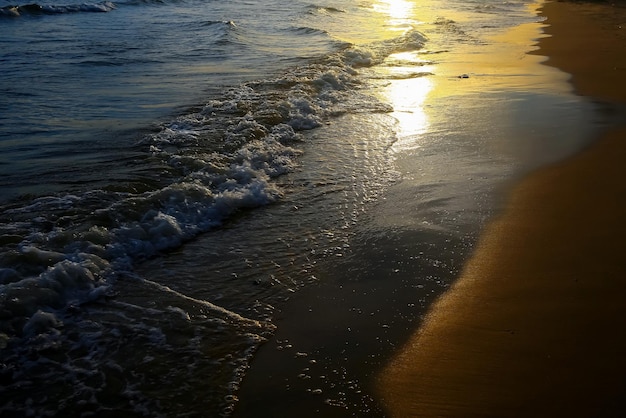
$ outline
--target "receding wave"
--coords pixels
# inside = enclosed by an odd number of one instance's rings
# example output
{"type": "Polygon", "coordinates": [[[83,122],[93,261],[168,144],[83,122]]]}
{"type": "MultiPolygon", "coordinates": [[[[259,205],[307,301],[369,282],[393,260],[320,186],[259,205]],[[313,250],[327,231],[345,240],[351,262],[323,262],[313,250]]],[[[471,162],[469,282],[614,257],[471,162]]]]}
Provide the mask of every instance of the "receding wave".
{"type": "MultiPolygon", "coordinates": [[[[158,132],[145,136],[138,146],[144,150],[146,167],[160,167],[158,187],[151,185],[135,186],[128,191],[93,190],[83,195],[50,196],[38,198],[23,206],[4,207],[4,236],[13,236],[18,241],[2,246],[0,280],[4,287],[0,308],[12,312],[10,301],[29,297],[16,314],[26,320],[44,306],[60,308],[70,304],[93,300],[107,293],[117,272],[129,270],[135,260],[147,258],[180,245],[198,234],[217,227],[237,211],[266,205],[279,200],[284,193],[271,179],[295,169],[300,154],[297,145],[301,138],[298,132],[316,128],[332,117],[346,113],[392,111],[388,106],[375,100],[359,100],[360,83],[357,69],[381,63],[391,53],[417,47],[424,38],[417,32],[365,48],[350,47],[309,66],[295,68],[276,78],[251,82],[226,91],[222,97],[210,100],[203,107],[162,125],[158,132]]],[[[23,331],[19,327],[7,332],[18,335],[23,331]]],[[[407,76],[414,77],[426,75],[418,72],[407,76]]]]}
{"type": "MultiPolygon", "coordinates": [[[[158,327],[149,326],[157,315],[171,317],[172,330],[183,329],[194,336],[229,331],[246,338],[239,347],[228,347],[247,354],[234,358],[228,366],[238,373],[248,360],[250,353],[273,329],[271,324],[248,318],[218,305],[190,297],[175,289],[140,279],[133,285],[147,292],[158,292],[161,299],[173,298],[173,302],[163,302],[164,309],[144,308],[112,297],[134,276],[133,269],[137,263],[181,246],[199,235],[220,227],[238,213],[280,201],[288,192],[275,179],[298,168],[304,131],[315,129],[339,115],[367,112],[392,112],[391,107],[366,94],[359,68],[380,64],[390,53],[418,47],[424,38],[416,31],[386,42],[360,47],[347,47],[308,65],[292,68],[276,77],[249,82],[220,92],[205,103],[161,124],[151,132],[144,134],[132,150],[134,161],[146,174],[146,179],[121,187],[118,183],[81,193],[51,195],[9,203],[0,209],[0,314],[0,346],[16,365],[36,352],[52,347],[70,347],[77,352],[82,352],[113,374],[125,367],[124,361],[147,368],[159,363],[148,356],[119,355],[117,362],[102,357],[102,344],[108,344],[111,351],[121,353],[120,339],[174,353],[177,348],[168,345],[158,327]],[[126,329],[90,320],[85,305],[101,316],[122,315],[126,329]],[[191,322],[187,310],[198,314],[191,322]]],[[[189,364],[208,367],[194,345],[182,350],[189,353],[189,364]]],[[[83,360],[70,356],[59,361],[58,367],[76,371],[83,360]]],[[[75,394],[85,389],[80,376],[76,385],[64,395],[70,404],[77,402],[75,394]]],[[[34,385],[48,377],[34,369],[25,371],[34,385]]],[[[6,388],[6,393],[22,394],[20,378],[6,388]]],[[[149,397],[133,400],[137,408],[154,407],[149,397]]],[[[166,380],[178,371],[169,369],[162,374],[166,380]]],[[[234,400],[225,397],[224,408],[230,407],[234,400]]],[[[166,383],[154,382],[155,391],[166,383]]],[[[10,405],[0,411],[13,412],[10,405]]]]}
{"type": "Polygon", "coordinates": [[[70,13],[89,12],[108,12],[115,9],[116,5],[111,2],[105,1],[103,2],[88,4],[52,5],[43,5],[35,3],[23,5],[11,5],[0,8],[0,16],[11,17],[19,17],[25,15],[50,15],[70,13]]]}
{"type": "Polygon", "coordinates": [[[199,111],[186,114],[162,126],[159,132],[146,136],[140,145],[146,149],[146,163],[156,160],[163,168],[162,187],[141,193],[94,191],[81,195],[49,196],[36,199],[25,206],[6,208],[8,235],[24,237],[19,244],[4,251],[0,257],[3,266],[11,266],[2,270],[5,301],[19,299],[25,286],[29,288],[29,308],[20,310],[20,316],[28,317],[44,306],[62,307],[73,300],[88,301],[105,293],[110,283],[108,277],[119,269],[127,269],[134,260],[149,257],[161,251],[176,247],[199,233],[217,226],[238,210],[269,204],[280,198],[283,193],[270,179],[294,169],[299,151],[289,145],[299,140],[298,131],[315,128],[334,113],[346,111],[342,95],[355,83],[352,64],[361,62],[356,53],[342,55],[333,65],[318,65],[294,71],[276,79],[253,82],[231,90],[223,98],[211,100],[199,111]],[[100,208],[89,202],[99,202],[100,208]]]}

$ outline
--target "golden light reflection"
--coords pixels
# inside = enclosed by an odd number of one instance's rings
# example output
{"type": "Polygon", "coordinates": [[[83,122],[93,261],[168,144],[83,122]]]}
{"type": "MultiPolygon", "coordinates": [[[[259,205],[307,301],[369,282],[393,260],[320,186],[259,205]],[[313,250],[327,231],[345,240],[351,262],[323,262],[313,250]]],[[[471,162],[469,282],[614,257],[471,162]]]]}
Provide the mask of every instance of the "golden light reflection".
{"type": "Polygon", "coordinates": [[[391,105],[394,109],[391,114],[398,122],[397,130],[398,140],[395,147],[404,150],[417,147],[416,136],[423,134],[428,130],[429,126],[428,116],[424,107],[427,98],[434,86],[432,71],[432,64],[426,63],[419,57],[419,52],[405,52],[390,56],[387,60],[388,64],[380,69],[382,78],[385,82],[381,90],[383,100],[391,105]]]}
{"type": "Polygon", "coordinates": [[[394,108],[393,115],[398,121],[398,137],[403,138],[422,134],[428,130],[428,117],[424,109],[424,104],[427,97],[433,86],[433,82],[429,74],[425,72],[416,73],[412,72],[406,75],[407,78],[399,78],[392,81],[385,90],[385,94],[388,98],[394,108]]]}
{"type": "Polygon", "coordinates": [[[406,20],[410,18],[412,14],[413,4],[411,1],[401,0],[380,0],[378,3],[374,4],[373,9],[377,12],[388,15],[391,19],[389,23],[392,25],[402,25],[406,23],[406,20]]]}
{"type": "MultiPolygon", "coordinates": [[[[399,139],[395,148],[406,149],[417,147],[415,137],[426,132],[428,128],[428,116],[424,109],[425,100],[434,86],[432,78],[433,65],[427,62],[419,55],[419,51],[410,51],[393,54],[386,59],[384,65],[377,69],[378,77],[382,80],[381,99],[390,104],[393,108],[392,116],[398,121],[397,134],[399,139]]],[[[385,27],[394,31],[407,31],[413,29],[420,23],[414,15],[416,4],[410,0],[378,0],[373,9],[385,17],[385,27]]]]}

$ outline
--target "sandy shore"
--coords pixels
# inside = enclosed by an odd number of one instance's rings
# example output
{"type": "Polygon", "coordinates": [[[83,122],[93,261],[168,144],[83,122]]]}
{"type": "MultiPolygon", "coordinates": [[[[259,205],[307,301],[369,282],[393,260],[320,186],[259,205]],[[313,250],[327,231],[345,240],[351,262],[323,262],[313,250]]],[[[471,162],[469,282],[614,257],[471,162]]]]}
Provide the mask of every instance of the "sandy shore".
{"type": "MultiPolygon", "coordinates": [[[[520,183],[513,191],[503,213],[485,231],[474,254],[457,282],[433,307],[426,322],[381,375],[380,388],[390,416],[404,417],[463,416],[621,416],[626,409],[626,261],[623,252],[626,233],[626,128],[615,128],[587,150],[566,161],[538,171],[520,183]]],[[[541,40],[539,54],[550,56],[549,64],[571,73],[576,92],[604,103],[602,107],[607,112],[623,112],[626,96],[626,11],[622,4],[549,2],[542,9],[550,26],[546,32],[553,36],[541,40]]]]}

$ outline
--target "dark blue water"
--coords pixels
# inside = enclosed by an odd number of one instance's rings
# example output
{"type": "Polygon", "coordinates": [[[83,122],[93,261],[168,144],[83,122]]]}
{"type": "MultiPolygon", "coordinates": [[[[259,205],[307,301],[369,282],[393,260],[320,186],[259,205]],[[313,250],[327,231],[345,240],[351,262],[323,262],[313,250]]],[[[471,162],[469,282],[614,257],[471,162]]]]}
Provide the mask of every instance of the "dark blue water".
{"type": "MultiPolygon", "coordinates": [[[[275,310],[299,289],[320,282],[319,265],[331,266],[351,251],[356,229],[368,230],[371,206],[405,175],[396,163],[398,156],[424,149],[424,160],[451,145],[443,124],[431,141],[416,145],[430,129],[413,107],[420,105],[387,93],[405,81],[430,79],[438,54],[453,54],[456,46],[490,44],[489,37],[521,23],[538,21],[525,2],[380,0],[319,2],[159,0],[82,3],[43,1],[31,5],[4,1],[0,5],[0,282],[0,413],[5,414],[83,416],[227,416],[235,404],[238,385],[257,346],[273,335],[275,310]]],[[[452,176],[427,181],[462,188],[452,176]]],[[[486,161],[472,152],[467,153],[468,167],[486,161]]],[[[505,163],[491,161],[488,172],[505,163]]]]}

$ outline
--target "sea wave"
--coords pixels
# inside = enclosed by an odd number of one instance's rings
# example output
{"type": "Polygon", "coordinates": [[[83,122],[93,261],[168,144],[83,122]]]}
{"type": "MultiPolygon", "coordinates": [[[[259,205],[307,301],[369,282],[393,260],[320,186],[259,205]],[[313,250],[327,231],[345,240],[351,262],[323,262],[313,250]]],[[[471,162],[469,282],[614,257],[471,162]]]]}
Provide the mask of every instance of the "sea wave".
{"type": "MultiPolygon", "coordinates": [[[[187,382],[188,373],[155,356],[176,359],[203,370],[235,370],[226,393],[232,393],[253,349],[274,330],[270,322],[258,318],[253,311],[236,311],[238,306],[219,306],[212,294],[195,297],[175,287],[176,279],[167,285],[136,276],[134,270],[139,263],[175,249],[203,233],[215,231],[238,214],[280,201],[289,191],[276,179],[298,169],[306,131],[315,129],[344,114],[392,112],[391,107],[370,96],[366,78],[360,76],[361,69],[382,63],[390,53],[422,48],[425,37],[415,30],[386,41],[358,46],[343,43],[333,52],[275,75],[215,91],[205,103],[183,111],[145,133],[128,149],[130,156],[122,164],[132,163],[140,179],[111,175],[111,181],[90,190],[13,200],[0,208],[0,346],[8,368],[0,370],[0,379],[10,383],[1,391],[6,398],[16,400],[0,408],[0,413],[18,413],[35,389],[50,383],[49,374],[38,369],[40,363],[27,361],[42,352],[58,350],[68,355],[46,357],[47,367],[56,369],[56,382],[71,377],[53,404],[32,410],[34,415],[52,412],[62,416],[62,405],[86,405],[85,413],[99,410],[93,403],[109,378],[116,382],[124,369],[156,378],[141,378],[141,389],[122,380],[123,389],[113,384],[108,390],[127,399],[137,410],[123,412],[140,413],[142,409],[159,410],[154,401],[185,396],[185,385],[171,385],[171,381],[187,382]],[[238,346],[224,346],[224,356],[212,342],[227,332],[237,336],[238,346]],[[149,354],[125,352],[126,347],[147,346],[149,354]],[[159,298],[158,306],[133,298],[159,298]],[[213,359],[202,354],[211,347],[213,359]],[[211,364],[218,357],[223,364],[211,364]]],[[[206,20],[189,23],[210,32],[236,34],[248,29],[229,20],[206,20]]],[[[326,32],[296,25],[291,29],[305,36],[329,36],[326,32]]],[[[235,400],[223,397],[224,408],[231,408],[235,400]]]]}
{"type": "Polygon", "coordinates": [[[279,77],[251,82],[225,91],[222,97],[209,100],[205,105],[162,125],[157,132],[145,136],[136,146],[145,152],[145,166],[160,167],[159,181],[152,180],[141,188],[143,192],[94,190],[81,194],[39,197],[24,205],[7,206],[1,213],[2,221],[3,250],[0,261],[0,310],[15,320],[0,332],[17,336],[25,332],[29,319],[40,310],[51,311],[85,303],[108,294],[119,272],[131,271],[133,263],[179,246],[195,236],[219,226],[236,212],[277,202],[284,193],[272,179],[294,170],[301,152],[296,145],[302,140],[300,131],[315,129],[330,118],[346,113],[389,112],[392,108],[374,99],[360,96],[361,82],[357,68],[379,64],[391,53],[419,47],[424,43],[424,36],[415,31],[391,40],[366,47],[350,47],[309,66],[294,68],[279,77]]]}
{"type": "MultiPolygon", "coordinates": [[[[18,357],[47,347],[67,345],[72,337],[65,335],[70,330],[95,327],[90,321],[76,320],[77,315],[85,315],[84,307],[97,305],[106,310],[110,308],[122,278],[133,277],[133,268],[138,262],[172,250],[199,235],[218,228],[238,213],[279,201],[287,193],[275,179],[297,169],[301,153],[302,132],[317,128],[339,115],[367,112],[391,112],[391,107],[366,94],[367,84],[360,76],[359,68],[379,64],[392,52],[421,47],[424,37],[416,31],[385,42],[359,47],[352,46],[305,66],[295,67],[276,77],[253,81],[225,90],[221,94],[167,122],[142,137],[133,150],[134,154],[143,156],[136,162],[150,172],[144,184],[121,188],[119,184],[82,193],[43,196],[24,203],[12,202],[0,210],[0,344],[6,352],[18,357]]],[[[178,301],[171,306],[190,303],[216,320],[227,322],[232,329],[260,338],[272,330],[271,324],[259,323],[214,305],[183,298],[184,294],[160,286],[156,291],[168,293],[178,301]]],[[[83,341],[74,343],[86,350],[98,349],[83,341]]],[[[133,328],[128,338],[144,331],[133,328]]],[[[142,317],[137,328],[149,321],[142,317]]],[[[146,330],[145,338],[157,338],[146,330]]],[[[179,310],[167,314],[181,316],[179,310]]],[[[158,286],[142,282],[142,286],[158,286]]]]}
{"type": "Polygon", "coordinates": [[[34,3],[23,5],[11,5],[0,8],[0,16],[11,17],[18,17],[26,15],[52,15],[69,13],[90,12],[110,12],[118,7],[114,3],[107,1],[103,1],[105,2],[62,5],[50,5],[34,3]]]}
{"type": "Polygon", "coordinates": [[[313,4],[312,4],[308,6],[307,5],[308,13],[312,14],[327,15],[328,15],[336,13],[343,13],[347,12],[343,9],[330,6],[324,6],[313,4]]]}

